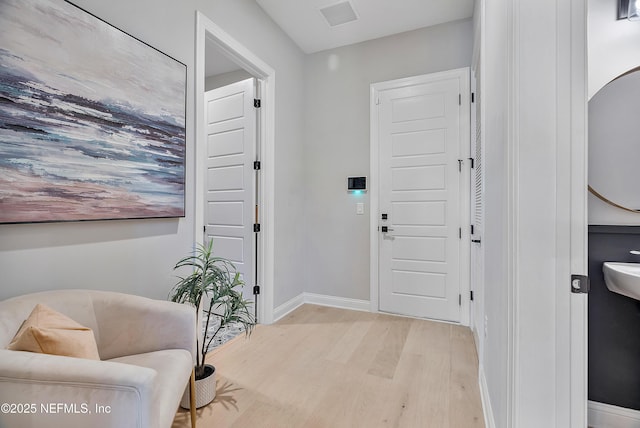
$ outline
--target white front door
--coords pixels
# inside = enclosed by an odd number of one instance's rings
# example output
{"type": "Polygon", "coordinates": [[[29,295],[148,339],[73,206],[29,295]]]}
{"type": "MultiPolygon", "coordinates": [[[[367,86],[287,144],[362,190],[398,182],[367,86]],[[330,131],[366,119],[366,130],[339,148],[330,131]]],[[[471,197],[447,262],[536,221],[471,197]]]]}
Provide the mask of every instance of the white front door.
{"type": "Polygon", "coordinates": [[[377,130],[379,165],[378,222],[372,227],[379,227],[378,245],[379,310],[405,315],[468,323],[468,290],[468,265],[468,197],[469,139],[468,68],[373,85],[377,92],[377,130]],[[461,316],[464,308],[467,316],[461,316]]]}
{"type": "Polygon", "coordinates": [[[254,300],[253,287],[255,283],[255,235],[253,228],[255,217],[255,172],[253,166],[256,156],[256,114],[254,106],[254,92],[255,82],[253,78],[206,92],[205,96],[207,136],[205,194],[205,243],[213,239],[213,255],[231,260],[235,265],[245,283],[243,294],[246,300],[254,300]]]}

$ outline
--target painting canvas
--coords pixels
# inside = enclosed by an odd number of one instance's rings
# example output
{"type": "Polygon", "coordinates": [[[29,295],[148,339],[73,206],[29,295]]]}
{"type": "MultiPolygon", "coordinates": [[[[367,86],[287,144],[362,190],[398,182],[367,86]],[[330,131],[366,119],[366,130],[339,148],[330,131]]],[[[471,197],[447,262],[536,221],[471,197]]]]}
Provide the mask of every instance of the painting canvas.
{"type": "Polygon", "coordinates": [[[170,57],[64,0],[0,0],[0,223],[9,223],[169,217],[184,217],[186,66],[170,57]]]}

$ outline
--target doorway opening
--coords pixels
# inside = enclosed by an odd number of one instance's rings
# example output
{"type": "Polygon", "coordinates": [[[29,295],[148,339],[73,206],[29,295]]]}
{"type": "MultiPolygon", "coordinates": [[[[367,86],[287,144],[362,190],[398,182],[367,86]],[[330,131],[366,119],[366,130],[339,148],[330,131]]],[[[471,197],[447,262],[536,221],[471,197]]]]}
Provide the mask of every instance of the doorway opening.
{"type": "MultiPolygon", "coordinates": [[[[245,278],[246,283],[251,283],[252,291],[257,287],[256,312],[258,323],[267,324],[273,323],[273,299],[274,209],[273,203],[275,190],[274,181],[275,104],[274,100],[275,82],[275,71],[252,52],[234,39],[207,17],[199,11],[196,14],[196,55],[195,62],[196,74],[195,89],[196,93],[195,118],[196,129],[195,162],[195,232],[196,242],[203,243],[206,235],[205,200],[207,129],[207,112],[205,100],[206,85],[213,86],[226,80],[240,80],[253,77],[257,80],[256,98],[260,100],[260,107],[257,111],[256,153],[260,158],[255,160],[260,163],[259,178],[255,185],[255,198],[258,208],[256,215],[255,257],[255,274],[253,278],[245,278]]],[[[250,226],[255,227],[252,219],[250,226]]]]}

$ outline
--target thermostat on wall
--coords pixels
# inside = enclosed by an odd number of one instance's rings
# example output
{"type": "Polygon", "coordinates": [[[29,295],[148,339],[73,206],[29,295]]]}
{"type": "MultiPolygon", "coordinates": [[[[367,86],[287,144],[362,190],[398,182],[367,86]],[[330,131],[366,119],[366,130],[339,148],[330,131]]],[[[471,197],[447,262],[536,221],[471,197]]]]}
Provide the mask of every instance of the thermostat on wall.
{"type": "Polygon", "coordinates": [[[348,177],[348,191],[351,192],[364,192],[367,190],[366,181],[366,177],[348,177]]]}

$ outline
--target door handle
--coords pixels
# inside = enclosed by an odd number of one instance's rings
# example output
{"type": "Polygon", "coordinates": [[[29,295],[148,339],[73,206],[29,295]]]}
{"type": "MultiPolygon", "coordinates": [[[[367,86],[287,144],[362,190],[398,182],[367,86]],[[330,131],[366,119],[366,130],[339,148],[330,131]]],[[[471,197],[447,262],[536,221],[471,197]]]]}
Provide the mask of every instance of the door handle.
{"type": "Polygon", "coordinates": [[[472,243],[476,243],[480,244],[481,242],[481,240],[479,239],[472,239],[471,241],[472,243]]]}
{"type": "Polygon", "coordinates": [[[395,229],[390,228],[387,226],[381,226],[381,232],[383,233],[387,233],[392,231],[395,229]]]}

